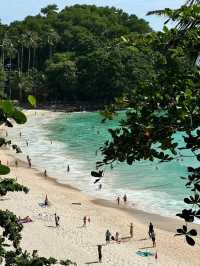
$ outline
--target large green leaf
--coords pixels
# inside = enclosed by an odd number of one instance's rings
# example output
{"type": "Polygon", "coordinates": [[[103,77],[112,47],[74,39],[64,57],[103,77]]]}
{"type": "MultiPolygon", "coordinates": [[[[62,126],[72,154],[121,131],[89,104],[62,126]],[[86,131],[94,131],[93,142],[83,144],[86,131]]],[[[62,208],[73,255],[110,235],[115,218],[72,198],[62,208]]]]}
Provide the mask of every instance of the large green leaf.
{"type": "Polygon", "coordinates": [[[16,122],[16,123],[20,124],[24,124],[27,120],[27,119],[24,113],[16,109],[15,110],[13,113],[12,117],[16,122]]]}
{"type": "Polygon", "coordinates": [[[34,107],[36,107],[36,99],[33,95],[29,95],[28,98],[29,103],[34,107]]]}
{"type": "Polygon", "coordinates": [[[4,165],[0,164],[0,175],[5,175],[9,173],[10,172],[10,168],[4,165]]]}
{"type": "Polygon", "coordinates": [[[14,107],[12,103],[10,101],[4,100],[5,101],[1,101],[0,105],[3,110],[9,117],[10,114],[11,116],[14,110],[14,107]]]}

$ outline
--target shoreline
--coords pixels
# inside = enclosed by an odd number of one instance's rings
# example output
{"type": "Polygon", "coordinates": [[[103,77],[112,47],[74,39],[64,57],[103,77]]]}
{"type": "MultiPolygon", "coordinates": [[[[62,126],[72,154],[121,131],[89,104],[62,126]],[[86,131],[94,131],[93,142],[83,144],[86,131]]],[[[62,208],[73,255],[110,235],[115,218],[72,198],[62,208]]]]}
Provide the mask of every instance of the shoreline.
{"type": "MultiPolygon", "coordinates": [[[[151,221],[156,227],[157,228],[165,231],[170,232],[175,234],[178,227],[182,227],[185,224],[183,220],[176,218],[169,217],[154,213],[147,212],[134,207],[127,206],[123,204],[122,204],[118,206],[115,202],[115,201],[94,197],[85,193],[85,192],[69,184],[65,184],[60,182],[54,177],[50,176],[44,177],[44,175],[38,169],[38,168],[33,166],[31,169],[35,171],[37,176],[45,181],[53,184],[56,186],[79,192],[80,193],[89,198],[90,202],[96,205],[117,210],[130,214],[132,216],[144,225],[146,225],[151,221]]],[[[22,160],[18,158],[17,157],[13,151],[5,150],[9,156],[10,156],[15,160],[17,159],[20,164],[19,165],[19,166],[24,167],[28,169],[30,169],[27,162],[22,160]]],[[[189,226],[198,230],[198,235],[200,232],[200,225],[194,223],[189,226]]]]}
{"type": "MultiPolygon", "coordinates": [[[[174,237],[175,230],[181,223],[179,220],[145,212],[134,208],[130,208],[122,206],[118,207],[115,203],[116,202],[95,198],[72,186],[61,183],[57,181],[56,176],[48,176],[46,179],[38,167],[29,168],[26,161],[20,160],[12,150],[6,150],[0,149],[0,158],[5,165],[8,160],[11,168],[11,172],[9,176],[17,178],[18,182],[30,188],[30,192],[26,196],[22,193],[9,193],[1,203],[1,209],[8,209],[14,212],[17,216],[24,217],[28,215],[33,219],[33,223],[25,225],[22,234],[23,238],[22,243],[22,247],[30,251],[37,249],[40,255],[48,257],[52,256],[59,259],[64,259],[68,258],[77,263],[78,266],[97,264],[97,244],[103,244],[103,261],[100,265],[119,266],[150,266],[148,265],[172,266],[176,265],[183,266],[198,266],[200,259],[199,249],[200,239],[196,237],[196,246],[192,247],[188,246],[182,237],[174,237]],[[115,232],[119,232],[122,241],[120,245],[114,242],[109,245],[105,245],[105,233],[108,228],[115,236],[115,232]],[[152,243],[148,236],[148,225],[151,220],[154,224],[156,235],[157,247],[152,249],[152,243]],[[54,223],[53,214],[56,213],[61,217],[61,224],[58,230],[54,228],[54,223]],[[145,258],[137,255],[136,252],[141,250],[149,251],[155,254],[151,257],[145,258]],[[43,209],[38,205],[43,201],[47,193],[50,205],[47,209],[43,209]],[[91,223],[85,228],[81,225],[84,215],[91,217],[91,223]],[[134,226],[134,236],[132,240],[129,236],[129,228],[131,221],[134,226]],[[37,215],[41,215],[48,218],[47,220],[41,220],[37,215]],[[18,167],[15,167],[15,163],[16,157],[19,162],[18,167]],[[158,260],[153,256],[158,253],[158,260]]],[[[194,228],[197,226],[199,231],[200,226],[192,224],[194,228]]]]}
{"type": "MultiPolygon", "coordinates": [[[[141,222],[145,224],[150,220],[156,224],[158,224],[158,228],[171,232],[176,233],[176,229],[181,226],[185,224],[183,220],[175,216],[173,217],[166,216],[158,213],[149,212],[145,210],[142,210],[138,208],[134,207],[134,204],[125,206],[122,203],[119,207],[115,204],[115,200],[110,199],[100,198],[90,195],[84,191],[73,185],[66,183],[59,182],[59,181],[56,177],[50,176],[44,177],[42,173],[39,169],[41,169],[40,165],[34,166],[34,164],[32,168],[39,172],[37,175],[46,180],[55,184],[59,186],[68,188],[83,193],[85,196],[90,197],[92,203],[99,205],[112,208],[119,209],[130,214],[134,216],[141,222]]],[[[36,112],[41,115],[44,115],[45,113],[50,114],[56,112],[51,109],[50,110],[44,109],[41,110],[37,109],[29,109],[24,111],[27,115],[27,119],[31,115],[36,112]]],[[[28,164],[25,159],[19,159],[15,153],[10,149],[10,155],[15,159],[19,161],[28,168],[28,164]]],[[[200,224],[193,223],[192,227],[196,229],[200,232],[200,224]]],[[[65,110],[61,111],[56,111],[58,115],[63,112],[69,112],[65,110]]],[[[76,112],[75,110],[71,112],[76,112]]]]}
{"type": "MultiPolygon", "coordinates": [[[[128,266],[139,265],[143,266],[152,265],[158,265],[153,256],[147,259],[135,255],[135,251],[144,249],[154,253],[158,251],[159,261],[159,265],[189,265],[198,265],[200,257],[197,253],[198,244],[193,248],[189,247],[182,238],[174,238],[174,233],[170,230],[162,230],[162,220],[160,216],[151,215],[151,218],[156,218],[154,224],[158,241],[157,249],[152,249],[151,245],[151,241],[146,238],[149,219],[149,214],[135,209],[131,210],[127,208],[117,206],[110,201],[95,199],[72,187],[58,183],[55,178],[51,177],[45,178],[37,168],[29,168],[26,162],[20,160],[18,168],[12,166],[16,157],[13,151],[0,149],[0,153],[3,164],[9,159],[11,167],[11,175],[14,173],[20,183],[30,188],[28,195],[24,195],[21,193],[9,193],[7,199],[1,202],[1,207],[10,209],[18,215],[22,217],[28,215],[34,219],[34,224],[24,226],[22,246],[29,250],[38,249],[40,255],[47,256],[52,256],[63,259],[63,254],[70,250],[68,258],[73,261],[77,262],[78,266],[87,264],[96,261],[96,244],[104,242],[105,228],[109,228],[112,232],[118,230],[122,236],[126,236],[129,231],[128,225],[133,221],[134,227],[134,239],[120,245],[112,244],[104,247],[106,260],[101,265],[109,265],[128,266]],[[55,234],[50,228],[53,226],[44,227],[43,222],[37,221],[35,217],[35,212],[41,212],[40,208],[36,207],[38,200],[42,200],[47,192],[51,206],[45,211],[51,215],[55,212],[58,213],[62,220],[61,234],[55,234]],[[86,230],[81,229],[82,218],[85,214],[90,216],[92,222],[86,230]],[[60,251],[56,248],[60,245],[60,240],[65,248],[60,251]],[[54,247],[44,239],[51,239],[55,245],[54,247]],[[30,235],[33,236],[32,234],[36,234],[30,242],[30,235]],[[90,259],[86,259],[85,255],[93,257],[90,259]],[[81,202],[80,206],[74,204],[81,202]],[[190,264],[191,255],[193,263],[190,264]],[[82,237],[84,242],[79,242],[82,237]],[[72,246],[69,247],[69,239],[72,246]],[[90,247],[88,252],[87,246],[90,247]],[[62,237],[66,236],[66,240],[62,237]]],[[[171,218],[168,219],[164,218],[164,223],[170,226],[174,223],[171,218]]]]}

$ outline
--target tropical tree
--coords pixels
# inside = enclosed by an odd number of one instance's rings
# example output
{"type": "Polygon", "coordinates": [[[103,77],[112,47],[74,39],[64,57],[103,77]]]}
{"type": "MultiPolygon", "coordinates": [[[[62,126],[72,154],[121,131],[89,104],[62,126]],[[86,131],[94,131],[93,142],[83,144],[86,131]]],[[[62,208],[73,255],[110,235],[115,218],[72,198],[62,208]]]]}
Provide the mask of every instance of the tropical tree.
{"type": "MultiPolygon", "coordinates": [[[[123,95],[112,105],[105,110],[104,115],[110,119],[114,113],[116,107],[122,107],[129,108],[126,115],[119,128],[109,130],[112,138],[101,148],[102,153],[104,157],[102,161],[97,162],[97,168],[101,168],[111,164],[112,165],[117,161],[126,163],[131,165],[140,160],[147,160],[165,163],[175,159],[183,159],[191,156],[198,166],[200,159],[200,130],[198,129],[200,125],[200,71],[194,64],[199,51],[199,38],[200,30],[197,24],[190,25],[186,24],[184,31],[176,28],[170,30],[165,27],[163,32],[148,34],[150,35],[140,37],[134,44],[129,43],[134,53],[140,53],[141,56],[148,55],[149,59],[149,66],[151,70],[147,75],[143,75],[143,79],[138,79],[133,89],[123,95]],[[178,142],[174,140],[174,134],[178,132],[181,133],[182,141],[178,142]]],[[[200,188],[199,184],[200,178],[200,167],[187,165],[188,177],[181,177],[186,180],[186,188],[190,190],[191,196],[185,198],[184,201],[189,206],[176,215],[184,220],[186,224],[181,228],[177,229],[177,235],[184,235],[189,245],[194,245],[196,241],[192,238],[197,236],[197,231],[190,228],[195,219],[200,219],[200,188]]],[[[197,13],[199,8],[197,5],[188,7],[181,7],[178,12],[183,12],[184,21],[188,21],[191,17],[192,12],[197,13]]],[[[167,13],[171,18],[177,11],[167,9],[167,13]]],[[[127,45],[128,41],[124,40],[127,45]]],[[[101,169],[98,173],[102,173],[101,169]]]]}
{"type": "Polygon", "coordinates": [[[59,42],[60,38],[57,32],[53,29],[49,29],[46,33],[46,35],[45,33],[47,39],[46,40],[47,43],[49,47],[49,57],[51,60],[53,53],[53,47],[59,42]]]}

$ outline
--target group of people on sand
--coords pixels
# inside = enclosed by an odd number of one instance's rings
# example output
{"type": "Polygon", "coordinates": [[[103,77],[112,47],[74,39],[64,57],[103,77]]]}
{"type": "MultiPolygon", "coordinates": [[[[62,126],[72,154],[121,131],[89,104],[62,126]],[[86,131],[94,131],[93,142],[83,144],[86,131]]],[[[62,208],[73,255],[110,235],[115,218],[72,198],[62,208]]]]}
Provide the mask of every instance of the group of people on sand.
{"type": "MultiPolygon", "coordinates": [[[[105,238],[106,244],[108,244],[112,241],[116,241],[116,243],[120,243],[121,239],[120,241],[120,237],[119,232],[116,232],[114,237],[108,229],[105,234],[105,238]]],[[[99,262],[100,264],[102,261],[102,245],[98,244],[100,245],[97,245],[98,256],[99,262]]],[[[133,238],[133,223],[130,223],[129,227],[130,231],[129,230],[130,234],[130,238],[133,238]]]]}
{"type": "MultiPolygon", "coordinates": [[[[127,196],[125,193],[122,199],[125,205],[127,202],[127,196]]],[[[121,199],[119,195],[116,200],[119,207],[121,199]]]]}
{"type": "MultiPolygon", "coordinates": [[[[120,241],[119,232],[117,232],[116,231],[115,236],[111,234],[111,233],[108,229],[105,234],[105,236],[106,244],[110,243],[111,239],[113,241],[117,241],[115,242],[120,243],[120,241]]],[[[130,223],[129,228],[130,238],[133,238],[133,223],[130,223]]]]}
{"type": "MultiPolygon", "coordinates": [[[[116,232],[114,237],[108,229],[105,234],[105,238],[106,244],[109,244],[111,240],[112,241],[116,241],[116,243],[120,243],[120,241],[119,232],[116,232]]],[[[148,233],[150,238],[151,238],[153,245],[153,247],[156,247],[156,243],[154,227],[151,221],[149,224],[148,233]]],[[[102,261],[102,245],[97,245],[98,257],[100,264],[102,261]]],[[[130,223],[129,227],[130,231],[130,238],[133,238],[133,223],[130,223]]]]}
{"type": "MultiPolygon", "coordinates": [[[[55,212],[54,214],[55,226],[58,227],[59,227],[60,223],[60,218],[55,212]]],[[[44,202],[44,206],[47,207],[51,206],[50,205],[47,194],[46,194],[44,202]]]]}

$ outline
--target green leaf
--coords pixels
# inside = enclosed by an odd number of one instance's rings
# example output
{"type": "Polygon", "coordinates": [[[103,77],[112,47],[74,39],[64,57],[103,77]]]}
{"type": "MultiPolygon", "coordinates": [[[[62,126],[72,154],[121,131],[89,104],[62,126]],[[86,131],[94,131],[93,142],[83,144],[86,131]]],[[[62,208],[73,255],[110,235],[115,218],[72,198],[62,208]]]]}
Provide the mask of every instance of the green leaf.
{"type": "Polygon", "coordinates": [[[3,110],[6,114],[11,115],[13,112],[14,108],[13,104],[9,101],[2,101],[1,104],[1,106],[3,110]]]}
{"type": "Polygon", "coordinates": [[[186,89],[185,94],[185,96],[191,98],[192,96],[192,91],[190,89],[186,89]]]}
{"type": "Polygon", "coordinates": [[[9,173],[10,172],[10,168],[4,165],[0,164],[0,175],[5,175],[9,173]]]}
{"type": "Polygon", "coordinates": [[[195,245],[195,241],[192,239],[194,238],[192,238],[187,235],[186,236],[186,240],[189,245],[194,246],[195,245]]]}
{"type": "Polygon", "coordinates": [[[13,113],[12,117],[16,122],[16,123],[20,124],[24,124],[27,120],[26,116],[25,115],[25,114],[20,111],[16,109],[15,110],[13,113]]]}
{"type": "Polygon", "coordinates": [[[34,107],[36,107],[36,99],[33,95],[29,95],[28,98],[28,102],[34,107]]]}
{"type": "Polygon", "coordinates": [[[126,43],[129,41],[123,36],[121,36],[122,41],[126,43]]]}

